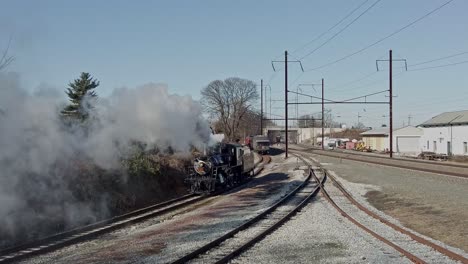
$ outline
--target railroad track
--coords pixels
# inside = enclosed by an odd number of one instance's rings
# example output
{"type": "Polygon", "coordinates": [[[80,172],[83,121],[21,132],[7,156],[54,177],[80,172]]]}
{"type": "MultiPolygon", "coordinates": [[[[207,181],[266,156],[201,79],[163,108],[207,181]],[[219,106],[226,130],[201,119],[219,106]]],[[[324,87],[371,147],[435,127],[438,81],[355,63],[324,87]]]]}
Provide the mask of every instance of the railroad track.
{"type": "Polygon", "coordinates": [[[366,163],[370,163],[380,165],[426,172],[459,177],[468,178],[468,166],[454,164],[438,163],[427,162],[415,160],[409,160],[398,158],[393,159],[382,157],[368,155],[349,153],[332,152],[328,151],[313,149],[306,149],[304,150],[294,149],[294,151],[298,151],[306,153],[311,153],[307,151],[312,150],[314,154],[335,158],[339,159],[343,159],[366,163]]]}
{"type": "Polygon", "coordinates": [[[159,216],[164,214],[198,202],[206,198],[202,196],[197,196],[189,194],[178,198],[154,205],[125,214],[106,220],[58,234],[41,239],[30,243],[6,249],[0,251],[0,263],[5,263],[18,260],[52,251],[66,246],[90,239],[102,234],[107,233],[116,229],[143,221],[153,217],[159,216]]]}
{"type": "MultiPolygon", "coordinates": [[[[198,196],[191,194],[140,209],[102,221],[40,239],[29,243],[0,250],[0,263],[7,263],[20,260],[56,250],[63,247],[88,240],[108,232],[162,215],[193,204],[207,198],[207,196],[198,196]]],[[[255,175],[259,173],[263,168],[265,164],[271,162],[271,157],[267,155],[262,155],[260,160],[256,164],[255,175]]],[[[242,184],[234,189],[241,188],[242,184]]],[[[220,194],[216,192],[214,195],[220,194]]]]}
{"type": "Polygon", "coordinates": [[[314,173],[312,168],[308,166],[309,171],[306,180],[278,202],[273,205],[258,215],[237,228],[229,232],[217,239],[174,261],[173,263],[226,263],[242,253],[271,233],[288,220],[310,201],[319,191],[319,184],[325,181],[325,178],[320,179],[311,177],[314,173]]]}
{"type": "MultiPolygon", "coordinates": [[[[461,255],[448,249],[438,245],[420,236],[400,227],[397,225],[392,223],[373,212],[355,200],[352,196],[334,176],[329,173],[324,169],[322,169],[322,173],[333,183],[346,198],[347,200],[361,211],[380,222],[398,232],[409,237],[416,242],[431,248],[448,257],[456,261],[463,263],[468,263],[468,259],[461,255]]],[[[324,185],[320,184],[321,191],[323,195],[327,200],[340,214],[359,227],[379,240],[392,247],[399,252],[415,263],[427,263],[424,260],[416,256],[407,250],[399,246],[388,239],[380,235],[355,219],[343,210],[333,199],[325,189],[324,185]]]]}
{"type": "Polygon", "coordinates": [[[447,161],[431,161],[427,160],[413,159],[402,157],[395,157],[391,158],[387,156],[380,156],[373,154],[365,154],[360,152],[354,151],[353,152],[349,151],[332,150],[323,150],[316,148],[307,148],[307,150],[312,150],[321,152],[336,153],[346,154],[363,157],[369,157],[378,159],[391,160],[399,160],[405,162],[423,164],[442,166],[446,167],[459,168],[464,168],[468,169],[468,164],[463,164],[447,163],[447,161]]]}

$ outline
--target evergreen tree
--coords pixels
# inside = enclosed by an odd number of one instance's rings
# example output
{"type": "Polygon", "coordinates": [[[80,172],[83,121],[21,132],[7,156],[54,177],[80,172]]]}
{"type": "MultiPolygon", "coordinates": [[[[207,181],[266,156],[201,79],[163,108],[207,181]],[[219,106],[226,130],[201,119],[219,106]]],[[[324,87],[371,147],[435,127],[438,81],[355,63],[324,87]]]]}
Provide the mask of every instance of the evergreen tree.
{"type": "Polygon", "coordinates": [[[93,107],[90,101],[98,95],[92,90],[99,86],[99,82],[95,79],[93,80],[90,74],[85,72],[82,72],[79,79],[75,79],[73,82],[69,83],[69,87],[65,92],[68,96],[71,103],[68,105],[61,111],[62,115],[73,118],[83,121],[89,116],[89,110],[93,108],[93,107]]]}

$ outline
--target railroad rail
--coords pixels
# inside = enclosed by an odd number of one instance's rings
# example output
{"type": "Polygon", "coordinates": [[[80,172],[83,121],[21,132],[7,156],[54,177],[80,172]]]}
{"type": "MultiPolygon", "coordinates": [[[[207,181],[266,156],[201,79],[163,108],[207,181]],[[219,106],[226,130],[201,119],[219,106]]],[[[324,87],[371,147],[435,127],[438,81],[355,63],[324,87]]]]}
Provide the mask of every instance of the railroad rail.
{"type": "Polygon", "coordinates": [[[302,150],[298,149],[293,149],[293,150],[302,152],[307,153],[311,153],[310,150],[315,154],[339,159],[343,159],[366,163],[368,163],[399,168],[406,169],[445,175],[460,177],[464,178],[468,178],[468,167],[462,165],[427,162],[415,160],[397,159],[392,159],[384,157],[380,157],[376,156],[350,153],[336,152],[326,151],[314,149],[306,149],[302,150]],[[448,167],[451,170],[447,170],[448,167]],[[421,166],[414,165],[416,164],[421,166]]]}
{"type": "MultiPolygon", "coordinates": [[[[348,200],[360,210],[396,231],[408,236],[415,241],[419,243],[427,246],[456,261],[460,261],[462,263],[468,263],[468,259],[461,255],[434,243],[422,237],[400,227],[392,223],[373,212],[355,200],[352,196],[334,176],[327,172],[327,170],[322,168],[321,171],[340,191],[348,200]]],[[[332,206],[342,215],[356,225],[381,241],[392,247],[399,252],[415,263],[426,263],[426,262],[378,234],[357,221],[348,214],[337,205],[325,189],[322,183],[320,185],[321,191],[323,195],[332,206]]]]}
{"type": "Polygon", "coordinates": [[[0,251],[0,263],[4,263],[18,260],[52,251],[66,246],[87,240],[97,236],[114,230],[120,228],[146,220],[153,217],[159,216],[164,214],[200,201],[207,197],[197,196],[189,194],[178,198],[154,205],[125,214],[106,220],[47,237],[30,243],[5,249],[0,251]]]}
{"type": "Polygon", "coordinates": [[[368,215],[378,220],[382,223],[401,233],[406,235],[410,237],[414,240],[420,243],[430,247],[439,252],[453,259],[462,263],[468,263],[468,259],[459,254],[438,245],[420,236],[419,236],[392,223],[373,212],[355,200],[352,196],[335,177],[328,173],[328,178],[330,178],[333,183],[349,201],[362,211],[368,215]]]}
{"type": "Polygon", "coordinates": [[[397,160],[405,162],[424,164],[434,165],[441,166],[456,168],[464,168],[468,169],[468,164],[458,164],[451,162],[443,161],[425,160],[417,159],[413,159],[405,157],[395,157],[391,158],[387,156],[378,156],[381,154],[365,154],[360,152],[354,151],[344,151],[339,149],[337,150],[324,150],[317,148],[305,148],[308,150],[312,150],[321,152],[336,153],[348,154],[358,156],[375,158],[379,159],[392,160],[397,160]]]}
{"type": "Polygon", "coordinates": [[[176,264],[190,262],[195,262],[226,263],[242,253],[271,233],[288,220],[307,204],[309,200],[315,196],[319,190],[319,184],[325,181],[325,178],[312,180],[313,169],[308,165],[308,176],[303,182],[287,195],[264,211],[260,214],[215,240],[176,260],[172,263],[176,264]],[[292,206],[294,209],[287,209],[292,206]]]}
{"type": "MultiPolygon", "coordinates": [[[[193,204],[207,198],[206,196],[198,196],[191,194],[190,194],[150,206],[140,209],[102,221],[50,236],[28,243],[0,250],[0,263],[6,263],[14,261],[18,261],[26,258],[53,251],[63,247],[88,240],[105,233],[155,217],[160,216],[167,213],[193,204]]],[[[269,163],[272,158],[268,155],[262,155],[260,160],[256,164],[255,174],[260,173],[263,169],[264,164],[269,163]]],[[[243,184],[236,187],[236,189],[241,187],[243,184]]],[[[214,195],[220,194],[216,192],[214,195]]]]}

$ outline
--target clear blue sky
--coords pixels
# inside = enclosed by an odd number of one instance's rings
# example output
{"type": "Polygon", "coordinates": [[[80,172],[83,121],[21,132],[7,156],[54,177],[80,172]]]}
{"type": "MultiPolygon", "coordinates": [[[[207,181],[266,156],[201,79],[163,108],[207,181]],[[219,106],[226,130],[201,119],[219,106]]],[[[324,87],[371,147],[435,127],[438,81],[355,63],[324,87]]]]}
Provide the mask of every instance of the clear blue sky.
{"type": "MultiPolygon", "coordinates": [[[[212,80],[236,76],[253,80],[259,83],[262,78],[271,85],[274,99],[284,99],[283,71],[272,76],[271,59],[282,59],[283,50],[289,50],[296,59],[311,51],[375,1],[371,0],[343,24],[320,40],[297,52],[292,52],[320,34],[361,3],[364,0],[280,1],[214,1],[50,1],[2,0],[0,12],[0,49],[5,46],[9,36],[13,34],[12,54],[17,58],[8,70],[20,72],[24,86],[31,90],[43,83],[61,90],[82,71],[88,71],[102,82],[97,92],[104,96],[117,87],[125,86],[134,87],[148,82],[167,83],[172,93],[189,94],[197,100],[201,89],[212,80]]],[[[395,58],[406,58],[409,65],[458,53],[468,51],[468,1],[456,0],[437,12],[402,32],[360,54],[326,68],[301,74],[298,65],[290,65],[290,80],[292,90],[300,83],[317,83],[325,77],[326,99],[345,99],[388,88],[387,71],[376,73],[368,78],[345,86],[341,86],[375,72],[375,59],[387,59],[388,50],[393,49],[395,58]]],[[[447,111],[468,109],[468,63],[455,66],[403,73],[394,79],[395,109],[395,125],[400,126],[412,114],[412,124],[420,123],[436,114],[447,111]]],[[[447,0],[383,0],[332,41],[303,60],[304,68],[310,69],[347,55],[387,35],[440,5],[447,0]]],[[[359,112],[365,125],[376,126],[386,122],[387,106],[364,105],[356,106],[335,106],[331,108],[338,121],[355,124],[359,112]]],[[[420,66],[434,66],[468,60],[468,54],[420,66]]],[[[303,114],[320,111],[320,106],[301,106],[299,112],[303,114]]],[[[283,115],[282,103],[273,103],[274,114],[283,115]]],[[[395,62],[395,74],[402,72],[402,64],[395,62]]],[[[315,93],[310,87],[304,87],[304,93],[315,93]]],[[[385,100],[384,95],[368,99],[385,100]]],[[[384,70],[389,68],[382,64],[384,70]]]]}

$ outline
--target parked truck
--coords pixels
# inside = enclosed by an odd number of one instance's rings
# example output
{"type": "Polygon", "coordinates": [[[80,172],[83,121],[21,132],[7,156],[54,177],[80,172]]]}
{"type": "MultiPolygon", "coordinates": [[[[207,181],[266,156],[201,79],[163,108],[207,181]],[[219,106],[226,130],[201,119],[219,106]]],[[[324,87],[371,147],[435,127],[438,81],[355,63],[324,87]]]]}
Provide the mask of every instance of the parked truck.
{"type": "Polygon", "coordinates": [[[268,153],[269,151],[271,142],[267,136],[263,136],[259,135],[253,137],[251,142],[253,150],[258,152],[259,153],[268,153]]]}

